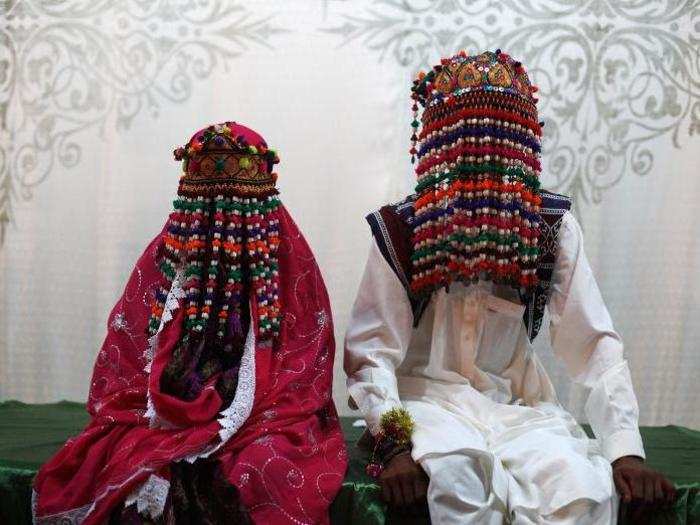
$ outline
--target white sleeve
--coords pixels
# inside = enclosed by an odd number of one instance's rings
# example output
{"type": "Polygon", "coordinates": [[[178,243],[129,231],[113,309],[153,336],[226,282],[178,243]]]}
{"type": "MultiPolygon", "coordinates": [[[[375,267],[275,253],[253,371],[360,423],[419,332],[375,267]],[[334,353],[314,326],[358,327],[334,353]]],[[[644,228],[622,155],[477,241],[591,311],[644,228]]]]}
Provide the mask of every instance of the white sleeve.
{"type": "Polygon", "coordinates": [[[381,415],[392,408],[401,407],[398,392],[395,371],[404,359],[411,338],[413,317],[411,306],[405,289],[380,252],[377,244],[373,241],[364,273],[352,311],[345,339],[344,368],[348,377],[347,385],[350,396],[360,410],[373,434],[378,432],[381,415]]]}
{"type": "Polygon", "coordinates": [[[555,354],[563,360],[569,373],[589,394],[585,406],[585,413],[596,437],[601,443],[603,453],[610,462],[627,455],[645,457],[642,440],[638,428],[639,409],[633,388],[628,364],[623,355],[623,342],[614,327],[583,249],[583,236],[580,226],[572,214],[568,212],[563,216],[559,236],[559,249],[552,279],[552,293],[548,307],[551,319],[550,329],[552,346],[555,354]]]}

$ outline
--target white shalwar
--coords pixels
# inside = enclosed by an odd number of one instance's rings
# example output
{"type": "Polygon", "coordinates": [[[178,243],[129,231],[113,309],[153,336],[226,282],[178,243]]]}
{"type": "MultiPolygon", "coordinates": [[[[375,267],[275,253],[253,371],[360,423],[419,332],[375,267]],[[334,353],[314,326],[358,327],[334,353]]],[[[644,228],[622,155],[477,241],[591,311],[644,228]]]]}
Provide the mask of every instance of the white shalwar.
{"type": "Polygon", "coordinates": [[[415,421],[412,455],[430,477],[427,498],[433,524],[616,523],[618,500],[612,478],[611,463],[620,456],[645,456],[638,428],[638,407],[620,337],[615,331],[585,255],[581,229],[569,211],[563,216],[549,304],[551,343],[555,354],[564,361],[573,381],[581,384],[589,394],[584,409],[597,439],[588,439],[573,417],[559,404],[551,383],[526,334],[522,319],[524,309],[515,290],[485,282],[465,287],[459,283],[435,293],[417,328],[413,328],[413,314],[404,286],[373,243],[350,321],[345,344],[345,365],[350,396],[366,420],[371,431],[377,433],[381,414],[395,407],[405,406],[415,421]]]}

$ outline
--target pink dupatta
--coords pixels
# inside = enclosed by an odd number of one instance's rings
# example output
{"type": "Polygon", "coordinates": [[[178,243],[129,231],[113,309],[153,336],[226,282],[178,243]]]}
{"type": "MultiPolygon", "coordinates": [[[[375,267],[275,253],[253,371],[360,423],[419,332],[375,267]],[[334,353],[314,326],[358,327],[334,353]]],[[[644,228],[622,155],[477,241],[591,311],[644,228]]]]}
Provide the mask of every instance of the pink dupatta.
{"type": "MultiPolygon", "coordinates": [[[[36,524],[95,524],[105,522],[113,510],[123,503],[135,503],[140,512],[155,517],[162,513],[169,487],[171,462],[194,461],[204,456],[217,459],[227,482],[237,488],[242,503],[255,523],[328,523],[328,509],[343,480],[347,462],[344,441],[331,395],[334,343],[331,309],[323,280],[308,244],[283,206],[272,212],[279,221],[280,292],[283,311],[280,335],[271,346],[256,343],[255,316],[251,319],[233,401],[226,408],[211,379],[193,400],[182,400],[160,390],[160,377],[183,330],[184,296],[177,278],[170,287],[158,333],[149,341],[146,332],[154,291],[165,282],[157,264],[166,230],[157,236],[141,255],[122,295],[109,316],[106,339],[96,359],[87,407],[92,419],[80,435],[68,441],[58,453],[42,467],[34,482],[34,514],[36,524]]],[[[255,296],[250,294],[250,311],[255,311],[255,296]]]]}

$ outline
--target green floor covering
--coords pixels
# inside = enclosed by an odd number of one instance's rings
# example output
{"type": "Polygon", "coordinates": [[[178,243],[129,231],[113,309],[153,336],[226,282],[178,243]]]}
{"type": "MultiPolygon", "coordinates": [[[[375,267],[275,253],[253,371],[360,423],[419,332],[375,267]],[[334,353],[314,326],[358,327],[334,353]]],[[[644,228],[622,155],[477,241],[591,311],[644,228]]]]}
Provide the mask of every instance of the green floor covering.
{"type": "MultiPolygon", "coordinates": [[[[66,402],[40,405],[30,405],[12,401],[0,403],[0,525],[31,524],[30,502],[32,478],[38,467],[56,451],[68,437],[77,434],[89,419],[82,404],[66,402]]],[[[679,497],[673,510],[655,512],[650,521],[655,524],[700,524],[700,432],[676,426],[646,427],[641,429],[650,466],[664,472],[679,488],[679,497]]],[[[343,418],[343,427],[348,445],[350,463],[345,482],[331,510],[332,523],[339,524],[381,525],[386,524],[424,524],[429,522],[427,508],[407,515],[389,511],[379,497],[379,489],[363,471],[367,456],[354,445],[363,429],[351,426],[355,418],[343,418]]]]}

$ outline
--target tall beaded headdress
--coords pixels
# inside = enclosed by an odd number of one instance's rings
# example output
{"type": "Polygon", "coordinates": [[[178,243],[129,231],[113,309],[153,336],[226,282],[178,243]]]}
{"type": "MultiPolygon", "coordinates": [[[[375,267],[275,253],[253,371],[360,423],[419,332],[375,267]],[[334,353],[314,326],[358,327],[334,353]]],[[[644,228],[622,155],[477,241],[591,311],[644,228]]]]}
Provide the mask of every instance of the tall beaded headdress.
{"type": "Polygon", "coordinates": [[[277,176],[271,169],[279,160],[275,151],[268,148],[264,140],[251,130],[232,121],[210,126],[196,133],[185,146],[177,148],[174,152],[175,159],[183,161],[183,170],[176,199],[166,229],[160,268],[166,279],[166,284],[157,291],[149,327],[151,335],[157,331],[172,282],[177,278],[185,294],[184,302],[186,313],[184,345],[196,354],[202,351],[200,342],[205,338],[207,352],[241,350],[250,316],[257,315],[258,342],[272,341],[279,333],[281,312],[277,255],[279,241],[279,224],[274,212],[280,204],[275,184],[277,176]],[[248,297],[251,292],[256,296],[256,312],[248,312],[248,297]]]}
{"type": "Polygon", "coordinates": [[[540,230],[539,203],[540,143],[541,127],[533,94],[537,88],[531,84],[523,65],[498,50],[470,56],[463,52],[442,61],[427,73],[420,73],[412,88],[414,118],[411,154],[413,160],[418,159],[415,211],[413,221],[412,290],[417,296],[426,295],[455,281],[467,284],[482,279],[513,286],[526,293],[535,286],[540,230]],[[419,123],[418,117],[419,103],[424,109],[419,123]]]}

